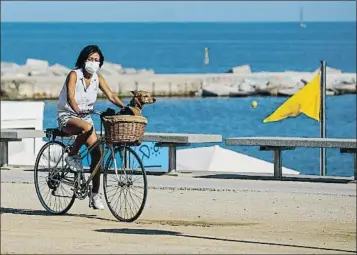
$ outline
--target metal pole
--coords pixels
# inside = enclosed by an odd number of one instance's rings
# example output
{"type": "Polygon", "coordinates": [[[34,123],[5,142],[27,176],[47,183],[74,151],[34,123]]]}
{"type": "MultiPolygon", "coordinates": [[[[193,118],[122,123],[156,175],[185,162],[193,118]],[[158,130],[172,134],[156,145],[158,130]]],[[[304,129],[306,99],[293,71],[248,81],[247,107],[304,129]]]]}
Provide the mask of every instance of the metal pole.
{"type": "MultiPolygon", "coordinates": [[[[325,139],[326,135],[326,126],[325,122],[326,116],[325,112],[326,106],[326,61],[321,61],[321,92],[320,90],[321,96],[320,117],[320,137],[325,139]]],[[[320,175],[325,177],[326,173],[326,148],[320,148],[320,175]]]]}

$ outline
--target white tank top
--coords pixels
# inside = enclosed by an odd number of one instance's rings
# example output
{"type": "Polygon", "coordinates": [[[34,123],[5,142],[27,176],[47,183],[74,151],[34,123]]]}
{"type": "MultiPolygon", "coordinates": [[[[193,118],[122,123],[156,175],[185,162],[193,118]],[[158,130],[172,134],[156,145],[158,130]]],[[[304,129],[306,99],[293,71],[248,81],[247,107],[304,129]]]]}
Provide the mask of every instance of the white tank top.
{"type": "MultiPolygon", "coordinates": [[[[94,73],[90,81],[90,84],[87,89],[86,86],[82,69],[75,69],[77,76],[76,84],[75,89],[75,94],[74,98],[78,106],[81,111],[86,110],[92,110],[96,101],[98,92],[99,84],[99,78],[97,74],[98,73],[94,73]]],[[[67,89],[66,82],[64,82],[59,98],[57,105],[57,114],[61,116],[61,113],[66,112],[75,113],[69,104],[67,100],[67,89]]]]}

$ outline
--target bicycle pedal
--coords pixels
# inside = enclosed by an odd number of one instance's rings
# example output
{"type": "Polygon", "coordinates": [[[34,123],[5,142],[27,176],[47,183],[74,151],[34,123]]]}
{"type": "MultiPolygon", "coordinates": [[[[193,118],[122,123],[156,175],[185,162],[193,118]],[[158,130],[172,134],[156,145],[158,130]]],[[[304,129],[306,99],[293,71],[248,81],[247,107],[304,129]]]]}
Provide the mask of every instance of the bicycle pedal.
{"type": "Polygon", "coordinates": [[[57,190],[55,189],[54,188],[51,192],[52,196],[58,196],[57,190]]]}

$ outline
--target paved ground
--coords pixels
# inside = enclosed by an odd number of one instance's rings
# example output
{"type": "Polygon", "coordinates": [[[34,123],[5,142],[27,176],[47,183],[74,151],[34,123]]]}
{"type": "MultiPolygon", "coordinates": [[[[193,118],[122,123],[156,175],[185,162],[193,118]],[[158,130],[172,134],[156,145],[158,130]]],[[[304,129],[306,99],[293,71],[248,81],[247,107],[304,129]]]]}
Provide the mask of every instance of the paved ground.
{"type": "Polygon", "coordinates": [[[200,253],[261,253],[285,253],[356,254],[356,184],[337,184],[246,180],[196,179],[185,175],[176,177],[170,176],[149,176],[150,187],[147,204],[141,217],[134,223],[126,223],[118,222],[107,209],[103,211],[96,211],[87,207],[88,200],[77,200],[67,215],[59,216],[48,215],[41,206],[35,192],[31,171],[13,170],[1,170],[1,253],[44,253],[48,254],[81,253],[144,253],[148,254],[167,253],[175,254],[200,253]]]}

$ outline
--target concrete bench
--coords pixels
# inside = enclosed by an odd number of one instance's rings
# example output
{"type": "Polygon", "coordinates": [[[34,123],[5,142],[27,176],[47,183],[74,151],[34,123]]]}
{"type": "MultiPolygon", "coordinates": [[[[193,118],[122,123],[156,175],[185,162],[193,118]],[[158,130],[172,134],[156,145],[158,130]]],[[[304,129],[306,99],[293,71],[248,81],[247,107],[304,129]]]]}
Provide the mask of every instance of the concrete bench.
{"type": "Polygon", "coordinates": [[[156,142],[157,146],[164,147],[168,147],[169,151],[169,167],[168,171],[171,172],[176,170],[176,148],[180,146],[187,146],[191,144],[198,143],[218,143],[222,142],[222,135],[204,134],[190,134],[168,133],[146,133],[142,141],[149,142],[156,142]]]}
{"type": "Polygon", "coordinates": [[[340,148],[341,153],[354,153],[354,179],[357,180],[357,144],[356,139],[325,138],[317,138],[283,137],[237,137],[235,138],[228,138],[224,141],[227,145],[236,146],[240,145],[245,146],[260,146],[260,151],[274,151],[274,177],[280,179],[282,178],[282,163],[281,152],[284,150],[293,150],[297,147],[306,147],[329,148],[340,148]]]}
{"type": "MultiPolygon", "coordinates": [[[[180,146],[187,146],[191,144],[198,143],[219,143],[223,141],[221,135],[199,134],[191,134],[169,133],[145,133],[143,140],[143,142],[155,142],[157,146],[168,147],[169,151],[169,167],[168,171],[170,172],[176,170],[176,148],[180,146]]],[[[39,130],[35,130],[15,129],[13,130],[7,129],[5,130],[1,130],[1,143],[3,147],[1,151],[2,151],[4,161],[3,164],[7,164],[7,154],[8,142],[15,141],[19,141],[24,138],[32,138],[45,137],[45,131],[39,130]]]]}
{"type": "Polygon", "coordinates": [[[45,136],[45,134],[43,130],[26,129],[3,129],[1,130],[0,143],[1,150],[0,157],[0,166],[7,166],[8,162],[8,144],[9,142],[20,141],[23,139],[30,138],[41,138],[45,136]]]}

